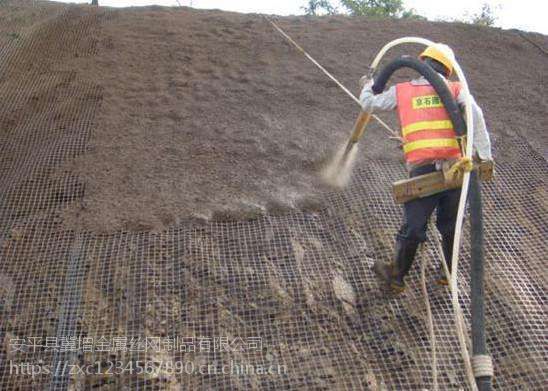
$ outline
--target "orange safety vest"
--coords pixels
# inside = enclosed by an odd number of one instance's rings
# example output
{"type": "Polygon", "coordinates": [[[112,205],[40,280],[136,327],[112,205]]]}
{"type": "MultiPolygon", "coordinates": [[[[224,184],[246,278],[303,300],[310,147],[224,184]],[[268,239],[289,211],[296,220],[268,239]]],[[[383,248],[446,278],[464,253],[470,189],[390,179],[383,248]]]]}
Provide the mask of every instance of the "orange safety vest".
{"type": "MultiPolygon", "coordinates": [[[[403,149],[407,163],[415,164],[427,161],[453,159],[461,158],[461,152],[451,120],[440,98],[431,85],[417,85],[408,82],[396,84],[397,105],[404,144],[403,149]]],[[[455,99],[458,95],[461,87],[459,82],[449,82],[448,86],[455,99]]]]}

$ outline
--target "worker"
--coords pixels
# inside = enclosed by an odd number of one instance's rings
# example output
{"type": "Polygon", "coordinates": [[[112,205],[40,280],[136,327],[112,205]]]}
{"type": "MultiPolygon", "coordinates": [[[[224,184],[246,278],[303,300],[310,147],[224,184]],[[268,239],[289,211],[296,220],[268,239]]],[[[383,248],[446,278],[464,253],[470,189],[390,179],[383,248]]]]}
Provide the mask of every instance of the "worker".
{"type": "MultiPolygon", "coordinates": [[[[397,110],[402,130],[401,136],[406,163],[410,178],[440,170],[445,166],[465,162],[451,121],[438,95],[428,81],[423,77],[398,84],[377,95],[373,93],[372,88],[374,81],[365,76],[360,80],[362,87],[360,99],[363,110],[371,112],[397,110]]],[[[396,237],[395,256],[392,264],[379,261],[374,265],[374,271],[388,286],[392,293],[399,294],[405,290],[405,278],[412,266],[419,244],[425,241],[429,217],[436,210],[436,225],[442,237],[443,253],[450,273],[453,243],[460,193],[460,187],[422,198],[411,200],[404,204],[403,222],[396,237]]],[[[435,44],[428,47],[420,54],[419,59],[431,67],[446,80],[449,89],[462,110],[465,104],[466,94],[459,83],[447,80],[453,72],[454,55],[451,49],[443,44],[435,44]]],[[[491,145],[482,110],[470,96],[474,126],[474,155],[481,160],[492,160],[491,145]]],[[[441,285],[449,285],[443,267],[440,261],[439,276],[435,283],[441,285]]]]}

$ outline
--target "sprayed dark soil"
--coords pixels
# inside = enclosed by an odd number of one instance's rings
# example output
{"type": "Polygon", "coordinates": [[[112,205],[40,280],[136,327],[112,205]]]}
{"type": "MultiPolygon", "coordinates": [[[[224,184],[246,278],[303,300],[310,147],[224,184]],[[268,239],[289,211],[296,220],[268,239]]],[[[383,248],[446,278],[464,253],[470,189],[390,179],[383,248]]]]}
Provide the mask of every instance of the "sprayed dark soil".
{"type": "MultiPolygon", "coordinates": [[[[88,152],[68,168],[84,179],[86,191],[82,203],[69,209],[64,217],[69,227],[98,231],[161,229],[188,218],[248,218],[264,213],[282,213],[292,208],[321,207],[323,195],[327,190],[318,178],[318,169],[347,135],[358,112],[356,105],[328,79],[274,31],[272,27],[262,16],[186,9],[147,8],[114,11],[114,17],[103,25],[98,36],[97,54],[80,70],[90,81],[103,87],[102,105],[93,130],[88,152]]],[[[419,35],[449,44],[455,49],[494,135],[518,133],[526,137],[532,136],[540,149],[545,148],[545,135],[540,130],[547,110],[543,90],[547,85],[542,73],[546,66],[546,54],[515,32],[457,24],[378,20],[341,17],[309,18],[279,18],[278,23],[332,73],[357,94],[357,81],[377,51],[389,40],[406,35],[419,35]],[[529,66],[522,66],[525,57],[529,66]]],[[[546,45],[546,37],[529,34],[539,44],[546,45]]],[[[395,147],[387,156],[398,160],[400,154],[395,147]]],[[[383,117],[397,128],[393,113],[383,117]]],[[[408,53],[416,54],[420,47],[409,46],[408,53]]],[[[367,154],[366,140],[362,152],[367,154]]]]}

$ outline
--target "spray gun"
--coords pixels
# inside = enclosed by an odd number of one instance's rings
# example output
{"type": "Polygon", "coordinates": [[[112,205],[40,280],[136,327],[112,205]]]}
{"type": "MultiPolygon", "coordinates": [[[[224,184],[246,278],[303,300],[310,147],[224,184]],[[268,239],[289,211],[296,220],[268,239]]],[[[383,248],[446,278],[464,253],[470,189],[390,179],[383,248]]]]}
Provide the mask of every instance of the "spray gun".
{"type": "MultiPolygon", "coordinates": [[[[359,142],[364,133],[367,126],[371,118],[371,112],[361,111],[354,125],[352,133],[345,148],[345,152],[343,156],[343,160],[347,157],[350,152],[355,144],[359,142]]],[[[373,76],[374,69],[370,68],[367,74],[363,76],[361,80],[371,80],[373,76]]],[[[360,88],[363,88],[364,83],[360,83],[360,88]]]]}

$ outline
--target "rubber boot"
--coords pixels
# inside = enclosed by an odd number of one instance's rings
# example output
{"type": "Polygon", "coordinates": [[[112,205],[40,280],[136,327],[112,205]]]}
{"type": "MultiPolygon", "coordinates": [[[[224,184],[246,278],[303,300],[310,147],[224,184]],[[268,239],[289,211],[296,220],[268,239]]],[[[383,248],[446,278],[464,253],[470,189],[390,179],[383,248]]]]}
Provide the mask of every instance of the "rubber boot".
{"type": "Polygon", "coordinates": [[[404,280],[412,265],[419,243],[410,241],[401,240],[397,240],[396,243],[395,259],[393,263],[387,263],[380,261],[375,262],[373,269],[375,273],[388,287],[392,294],[399,294],[404,292],[406,286],[404,280]]]}
{"type": "Polygon", "coordinates": [[[410,270],[414,260],[419,244],[418,242],[405,240],[397,240],[396,243],[395,268],[392,280],[390,285],[393,291],[401,290],[402,292],[405,288],[405,284],[404,279],[410,270]]]}
{"type": "MultiPolygon", "coordinates": [[[[443,253],[448,269],[449,273],[451,273],[451,267],[453,247],[454,239],[454,235],[453,234],[449,235],[443,235],[442,240],[442,245],[443,253]]],[[[437,280],[436,279],[436,284],[442,286],[448,286],[449,282],[446,275],[444,270],[443,265],[440,265],[439,272],[439,276],[437,280]]]]}
{"type": "Polygon", "coordinates": [[[389,285],[391,281],[394,274],[394,264],[392,263],[388,263],[381,261],[377,260],[374,264],[373,266],[373,270],[377,277],[385,283],[389,285]]]}

